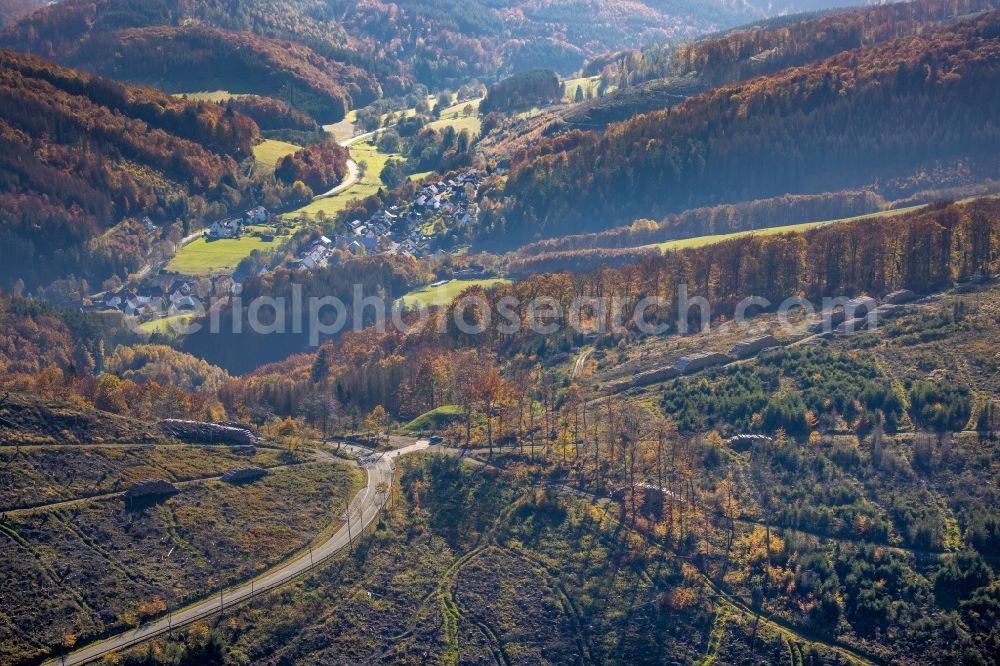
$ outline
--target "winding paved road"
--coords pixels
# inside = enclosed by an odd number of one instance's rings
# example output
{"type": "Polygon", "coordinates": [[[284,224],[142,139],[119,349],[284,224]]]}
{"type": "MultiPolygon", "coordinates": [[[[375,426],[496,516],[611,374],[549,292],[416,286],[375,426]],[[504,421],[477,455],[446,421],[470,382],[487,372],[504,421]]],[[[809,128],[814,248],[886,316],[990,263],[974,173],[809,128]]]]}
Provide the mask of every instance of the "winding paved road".
{"type": "Polygon", "coordinates": [[[365,455],[361,464],[368,476],[366,487],[354,497],[344,515],[345,525],[324,542],[265,573],[248,583],[221,591],[218,595],[193,604],[153,622],[83,647],[68,655],[45,662],[47,666],[65,664],[71,666],[92,662],[109,653],[122,651],[127,648],[221,611],[228,605],[243,601],[261,592],[275,588],[318,566],[348,547],[354,538],[375,520],[387,500],[387,493],[380,492],[380,486],[389,487],[393,479],[393,462],[398,457],[426,449],[429,445],[428,440],[419,440],[409,446],[385,452],[375,458],[365,448],[344,445],[349,452],[365,455]]]}
{"type": "MultiPolygon", "coordinates": [[[[335,196],[353,187],[360,179],[360,170],[354,159],[347,159],[348,174],[344,181],[327,192],[315,196],[314,200],[335,196]]],[[[393,124],[378,130],[354,136],[339,143],[342,147],[347,148],[356,143],[372,136],[383,130],[393,126],[393,124]]]]}
{"type": "MultiPolygon", "coordinates": [[[[319,546],[245,584],[223,591],[220,595],[189,606],[162,619],[82,648],[64,657],[48,661],[44,666],[57,666],[61,663],[75,666],[97,660],[109,653],[120,651],[223,610],[225,606],[245,600],[260,592],[275,588],[318,566],[349,546],[354,535],[358,535],[375,520],[387,500],[387,493],[380,492],[380,487],[386,487],[393,481],[393,462],[397,457],[428,449],[428,440],[418,440],[412,444],[376,455],[367,448],[345,445],[347,450],[360,456],[360,463],[368,473],[367,485],[351,502],[344,518],[351,517],[350,532],[347,524],[319,546]]],[[[777,618],[765,617],[702,574],[708,584],[719,596],[735,606],[739,612],[758,617],[766,624],[794,636],[806,644],[817,643],[843,656],[851,663],[873,664],[868,657],[837,641],[831,643],[803,633],[803,629],[777,618]]],[[[488,453],[484,450],[434,447],[436,452],[457,457],[483,468],[494,468],[489,462],[470,457],[475,453],[488,453]]],[[[568,493],[604,507],[611,500],[565,484],[546,484],[561,492],[568,493]]]]}
{"type": "Polygon", "coordinates": [[[328,198],[336,195],[354,186],[358,181],[360,177],[360,170],[357,164],[354,160],[349,158],[347,161],[348,174],[344,181],[330,190],[322,194],[315,196],[314,199],[328,198]]]}

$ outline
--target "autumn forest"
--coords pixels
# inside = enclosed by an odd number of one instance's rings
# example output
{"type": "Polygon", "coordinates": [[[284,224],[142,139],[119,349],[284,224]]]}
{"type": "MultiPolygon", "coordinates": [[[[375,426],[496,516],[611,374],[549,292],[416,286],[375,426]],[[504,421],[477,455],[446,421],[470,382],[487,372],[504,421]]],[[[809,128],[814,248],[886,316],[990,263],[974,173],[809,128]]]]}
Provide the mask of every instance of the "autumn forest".
{"type": "Polygon", "coordinates": [[[55,0],[0,1],[0,665],[174,666],[332,664],[997,664],[1000,645],[1000,1],[914,0],[844,7],[832,0],[467,0],[55,0]]]}

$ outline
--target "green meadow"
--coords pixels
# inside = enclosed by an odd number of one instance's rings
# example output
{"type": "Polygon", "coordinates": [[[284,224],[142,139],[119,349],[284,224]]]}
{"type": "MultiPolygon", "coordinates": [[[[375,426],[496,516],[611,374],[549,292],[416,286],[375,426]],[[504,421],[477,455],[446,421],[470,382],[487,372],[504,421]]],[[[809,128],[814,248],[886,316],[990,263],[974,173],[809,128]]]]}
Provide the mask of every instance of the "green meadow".
{"type": "MultiPolygon", "coordinates": [[[[210,240],[205,236],[196,239],[183,247],[167,265],[166,271],[193,276],[203,276],[235,270],[236,266],[254,250],[268,251],[278,247],[280,239],[268,242],[246,232],[240,239],[224,239],[210,240]]],[[[260,227],[247,227],[248,231],[265,229],[260,227]]]]}
{"type": "Polygon", "coordinates": [[[409,292],[399,300],[403,303],[410,305],[421,304],[426,307],[446,305],[468,288],[475,286],[480,286],[487,289],[498,284],[509,283],[510,280],[503,278],[488,278],[486,279],[462,280],[452,280],[442,285],[434,286],[429,285],[409,292]]]}
{"type": "Polygon", "coordinates": [[[891,216],[906,213],[923,208],[923,204],[904,208],[886,210],[855,216],[830,220],[808,222],[804,223],[734,232],[726,234],[709,235],[668,241],[642,247],[656,247],[662,252],[680,250],[701,247],[718,243],[749,235],[756,235],[763,236],[802,232],[810,229],[838,223],[891,216]]]}
{"type": "Polygon", "coordinates": [[[257,145],[253,149],[254,156],[257,162],[270,168],[273,169],[280,160],[286,156],[296,152],[302,148],[298,145],[277,140],[272,140],[268,139],[257,145]]]}

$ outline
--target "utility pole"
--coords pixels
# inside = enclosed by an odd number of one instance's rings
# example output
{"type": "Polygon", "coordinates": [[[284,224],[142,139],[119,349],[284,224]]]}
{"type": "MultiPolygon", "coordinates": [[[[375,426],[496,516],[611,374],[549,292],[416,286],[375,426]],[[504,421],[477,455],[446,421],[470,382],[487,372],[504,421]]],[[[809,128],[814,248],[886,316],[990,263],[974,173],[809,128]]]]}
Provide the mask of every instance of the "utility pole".
{"type": "Polygon", "coordinates": [[[353,543],[351,529],[351,508],[349,504],[347,511],[347,518],[349,541],[349,549],[353,554],[353,543]]]}

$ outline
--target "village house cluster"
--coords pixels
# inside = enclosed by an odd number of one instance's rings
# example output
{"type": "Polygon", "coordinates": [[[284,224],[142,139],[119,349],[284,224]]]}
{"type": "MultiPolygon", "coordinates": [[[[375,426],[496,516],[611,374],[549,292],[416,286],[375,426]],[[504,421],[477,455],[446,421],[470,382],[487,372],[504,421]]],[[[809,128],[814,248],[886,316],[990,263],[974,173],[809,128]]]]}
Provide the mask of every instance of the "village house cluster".
{"type": "Polygon", "coordinates": [[[118,311],[127,316],[141,317],[190,312],[200,312],[207,300],[213,298],[219,299],[239,292],[239,285],[232,277],[225,275],[197,278],[168,275],[164,274],[147,280],[141,285],[134,287],[124,286],[116,290],[110,290],[80,309],[86,312],[118,311]]]}
{"type": "MultiPolygon", "coordinates": [[[[475,193],[482,181],[482,175],[473,169],[424,186],[406,203],[379,210],[366,220],[355,219],[348,223],[343,233],[321,236],[299,250],[295,258],[281,263],[280,267],[292,270],[311,270],[325,268],[336,262],[336,250],[358,256],[380,254],[390,254],[418,258],[444,256],[446,250],[433,247],[434,239],[430,229],[439,222],[449,229],[461,229],[476,221],[475,193]]],[[[198,310],[206,300],[240,293],[240,275],[194,278],[164,274],[146,280],[139,286],[125,286],[100,294],[82,308],[86,311],[117,311],[128,316],[143,318],[198,310]]],[[[251,232],[266,241],[274,241],[274,232],[263,226],[275,220],[266,208],[258,206],[241,215],[215,221],[203,232],[206,240],[238,239],[251,232]]],[[[156,229],[147,218],[143,221],[148,231],[156,229]]],[[[261,268],[256,274],[265,274],[277,267],[261,268]]]]}
{"type": "Polygon", "coordinates": [[[357,255],[389,254],[419,258],[444,254],[444,249],[432,247],[433,237],[425,231],[439,219],[447,228],[461,229],[476,221],[477,211],[473,200],[475,191],[482,182],[482,176],[474,169],[427,186],[417,192],[408,203],[379,210],[366,220],[356,219],[349,222],[344,234],[335,234],[333,238],[322,236],[303,249],[295,259],[284,263],[284,267],[295,270],[309,270],[328,266],[335,248],[357,255]]]}
{"type": "MultiPolygon", "coordinates": [[[[162,274],[156,277],[148,278],[138,285],[125,285],[98,295],[82,305],[81,310],[87,312],[117,311],[127,316],[140,317],[147,315],[158,316],[168,313],[200,310],[203,299],[214,297],[219,298],[238,292],[239,288],[233,277],[224,275],[208,278],[197,278],[162,274]]],[[[207,240],[239,239],[247,232],[247,227],[267,224],[272,218],[270,211],[262,206],[257,206],[236,217],[230,217],[215,221],[203,233],[207,240]]],[[[154,233],[156,228],[150,218],[144,217],[141,221],[143,231],[148,234],[154,233]]],[[[253,232],[266,241],[274,241],[274,235],[271,231],[254,230],[253,232]]]]}

